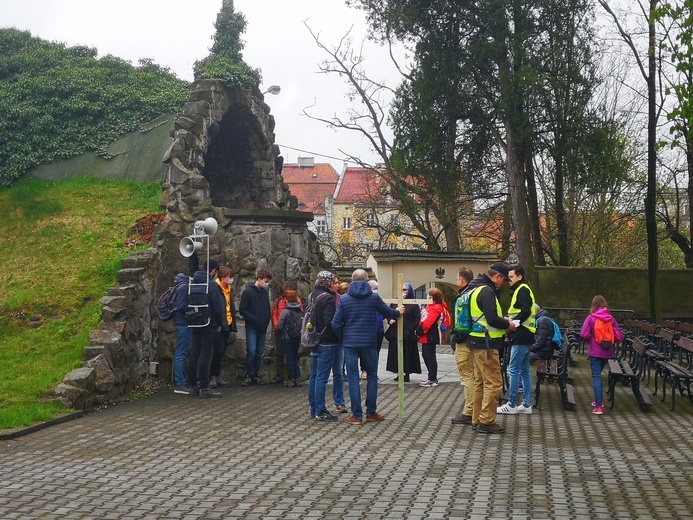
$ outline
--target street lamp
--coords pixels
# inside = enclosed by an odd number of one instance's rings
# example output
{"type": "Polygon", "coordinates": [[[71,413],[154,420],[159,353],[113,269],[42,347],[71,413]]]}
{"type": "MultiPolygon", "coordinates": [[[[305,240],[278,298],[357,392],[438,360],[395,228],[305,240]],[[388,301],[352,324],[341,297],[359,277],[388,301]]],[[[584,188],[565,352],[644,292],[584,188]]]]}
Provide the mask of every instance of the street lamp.
{"type": "Polygon", "coordinates": [[[278,95],[281,91],[281,87],[278,85],[272,85],[268,87],[268,88],[264,93],[263,91],[263,95],[269,93],[273,95],[278,95]]]}

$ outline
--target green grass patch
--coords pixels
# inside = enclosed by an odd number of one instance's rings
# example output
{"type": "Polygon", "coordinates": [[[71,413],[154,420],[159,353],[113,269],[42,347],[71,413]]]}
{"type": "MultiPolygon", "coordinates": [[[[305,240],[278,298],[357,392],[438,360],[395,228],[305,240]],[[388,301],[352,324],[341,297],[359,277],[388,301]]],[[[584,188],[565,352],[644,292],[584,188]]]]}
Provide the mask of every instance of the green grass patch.
{"type": "MultiPolygon", "coordinates": [[[[98,301],[115,282],[122,260],[133,249],[130,231],[138,218],[158,211],[158,197],[161,189],[159,183],[143,184],[127,181],[107,181],[91,179],[73,179],[57,183],[34,180],[22,180],[10,189],[0,189],[0,231],[6,244],[0,264],[0,428],[18,428],[49,419],[67,411],[58,404],[41,402],[41,397],[68,372],[82,364],[84,347],[88,345],[88,334],[99,324],[101,305],[98,301]]],[[[133,247],[148,247],[147,243],[133,247]]]]}

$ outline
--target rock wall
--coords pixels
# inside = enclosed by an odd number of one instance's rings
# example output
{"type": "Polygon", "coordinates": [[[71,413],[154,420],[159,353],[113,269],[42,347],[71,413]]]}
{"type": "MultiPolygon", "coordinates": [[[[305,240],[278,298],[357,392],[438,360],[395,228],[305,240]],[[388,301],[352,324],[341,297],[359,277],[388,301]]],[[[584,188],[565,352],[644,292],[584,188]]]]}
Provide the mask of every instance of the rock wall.
{"type": "MultiPolygon", "coordinates": [[[[165,169],[160,203],[168,215],[156,231],[150,251],[135,253],[123,261],[123,268],[118,274],[118,287],[111,288],[103,299],[103,322],[90,336],[83,367],[70,372],[49,395],[79,410],[122,398],[150,376],[150,363],[157,362],[158,375],[170,380],[176,343],[176,331],[173,322],[160,322],[156,313],[156,299],[172,284],[177,273],[188,273],[188,260],[180,254],[179,241],[192,234],[194,222],[212,216],[220,224],[217,233],[210,238],[209,253],[211,258],[234,269],[233,297],[237,307],[243,290],[254,282],[257,269],[267,267],[273,274],[270,292],[271,301],[279,297],[281,282],[291,281],[303,296],[309,293],[318,271],[326,266],[315,237],[306,227],[313,214],[294,210],[298,205],[281,176],[282,161],[274,141],[274,121],[260,91],[229,90],[219,81],[203,80],[194,83],[183,114],[175,121],[172,144],[164,156],[165,169]]],[[[246,352],[244,325],[241,317],[223,363],[223,377],[230,380],[241,380],[246,352]]],[[[260,377],[270,379],[278,375],[274,335],[269,332],[260,377]]]]}
{"type": "Polygon", "coordinates": [[[117,274],[118,286],[109,289],[108,294],[102,298],[102,320],[97,330],[92,331],[89,336],[90,344],[85,348],[84,365],[68,373],[60,384],[52,389],[46,397],[60,400],[69,406],[78,409],[86,409],[121,399],[149,377],[150,363],[156,360],[156,348],[157,330],[150,325],[156,323],[153,290],[156,280],[155,274],[159,254],[154,248],[134,253],[122,261],[122,268],[117,274]]]}

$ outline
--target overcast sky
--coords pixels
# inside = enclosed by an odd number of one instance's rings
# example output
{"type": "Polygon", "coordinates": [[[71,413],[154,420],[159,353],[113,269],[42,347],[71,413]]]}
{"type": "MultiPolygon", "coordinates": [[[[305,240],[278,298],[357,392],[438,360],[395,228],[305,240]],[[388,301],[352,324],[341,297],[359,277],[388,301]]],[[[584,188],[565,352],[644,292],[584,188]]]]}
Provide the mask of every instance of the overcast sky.
{"type": "MultiPolygon", "coordinates": [[[[235,10],[243,13],[248,21],[244,59],[250,66],[261,69],[263,78],[262,90],[275,83],[283,89],[278,96],[265,95],[265,99],[276,121],[276,138],[286,162],[295,162],[298,156],[314,155],[317,162],[331,162],[339,174],[343,165],[340,149],[373,162],[378,161],[366,141],[347,131],[334,132],[323,124],[301,115],[303,108],[315,105],[311,113],[328,118],[334,113],[345,114],[349,106],[346,96],[347,88],[342,80],[316,73],[318,64],[327,57],[316,45],[303,23],[304,19],[315,32],[320,32],[320,40],[334,46],[353,25],[352,36],[360,44],[366,33],[364,13],[348,7],[340,0],[235,0],[235,10]]],[[[86,45],[97,49],[100,56],[111,54],[136,64],[139,58],[150,58],[160,65],[169,67],[180,79],[192,80],[192,64],[208,54],[217,14],[221,8],[222,0],[120,0],[116,2],[97,0],[0,0],[0,26],[28,30],[35,36],[72,45],[86,45]]],[[[389,63],[386,50],[368,43],[365,48],[366,66],[374,78],[384,81],[394,87],[399,83],[397,73],[389,63]]]]}

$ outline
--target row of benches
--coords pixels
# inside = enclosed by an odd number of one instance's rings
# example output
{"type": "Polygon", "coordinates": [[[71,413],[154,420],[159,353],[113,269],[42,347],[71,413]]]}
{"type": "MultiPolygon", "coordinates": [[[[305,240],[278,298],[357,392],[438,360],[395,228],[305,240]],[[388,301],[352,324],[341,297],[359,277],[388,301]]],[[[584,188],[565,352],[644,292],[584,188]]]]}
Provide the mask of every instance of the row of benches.
{"type": "MultiPolygon", "coordinates": [[[[654,396],[659,392],[659,381],[662,385],[662,402],[666,401],[667,385],[672,389],[672,400],[670,410],[674,410],[676,402],[676,394],[685,395],[693,402],[691,387],[693,383],[693,338],[687,336],[687,330],[693,326],[676,322],[677,330],[654,325],[643,321],[628,319],[623,322],[624,340],[616,346],[613,358],[608,361],[609,370],[606,394],[609,402],[609,408],[614,409],[617,385],[630,386],[641,411],[652,410],[652,401],[646,389],[641,386],[641,381],[646,380],[646,386],[650,385],[652,372],[654,371],[654,396]]],[[[585,352],[585,343],[579,336],[580,323],[575,322],[565,331],[566,337],[565,348],[556,352],[552,360],[537,360],[534,407],[538,407],[542,383],[558,383],[562,403],[565,409],[574,410],[576,405],[571,366],[571,352],[585,352]]]]}
{"type": "Polygon", "coordinates": [[[623,327],[628,335],[622,344],[619,358],[628,362],[631,366],[635,367],[639,378],[646,378],[648,387],[651,381],[651,371],[655,372],[653,396],[658,394],[660,379],[662,383],[662,395],[661,402],[665,402],[667,383],[671,388],[672,397],[670,411],[675,409],[677,392],[680,396],[687,395],[690,401],[693,402],[693,395],[690,390],[693,382],[693,339],[686,335],[686,327],[677,322],[679,330],[669,328],[637,320],[624,320],[623,327]]]}

